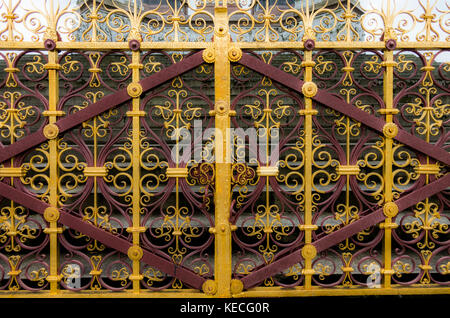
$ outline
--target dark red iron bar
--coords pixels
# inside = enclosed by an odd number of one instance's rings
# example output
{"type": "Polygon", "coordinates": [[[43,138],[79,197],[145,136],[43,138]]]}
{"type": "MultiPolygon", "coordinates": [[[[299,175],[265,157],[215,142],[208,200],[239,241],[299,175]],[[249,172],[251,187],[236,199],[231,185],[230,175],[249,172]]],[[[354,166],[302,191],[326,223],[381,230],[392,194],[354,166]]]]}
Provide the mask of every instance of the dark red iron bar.
{"type": "MultiPolygon", "coordinates": [[[[317,93],[312,99],[347,116],[371,128],[379,133],[383,134],[383,128],[386,123],[384,120],[359,109],[352,105],[347,103],[336,96],[323,90],[319,89],[317,93]]],[[[239,63],[255,71],[276,81],[281,84],[302,94],[301,88],[304,82],[292,75],[285,72],[254,57],[247,53],[244,53],[238,63],[239,63]]],[[[394,139],[409,147],[433,158],[450,166],[450,154],[440,147],[430,144],[423,140],[411,134],[404,130],[399,128],[399,132],[394,139]]]]}
{"type": "MultiPolygon", "coordinates": [[[[319,239],[311,244],[315,246],[318,253],[323,251],[364,230],[381,222],[385,219],[382,207],[375,211],[346,226],[339,230],[319,239]]],[[[301,247],[291,253],[276,260],[272,263],[260,268],[241,279],[244,285],[244,289],[248,289],[257,285],[265,279],[270,277],[302,261],[301,247]]],[[[430,183],[429,184],[406,195],[395,201],[398,207],[400,212],[429,197],[450,187],[450,174],[448,174],[430,183]]]]}
{"type": "MultiPolygon", "coordinates": [[[[80,232],[87,236],[100,242],[105,245],[127,255],[128,249],[133,245],[132,243],[80,219],[80,218],[60,209],[60,217],[58,222],[72,229],[80,232]]],[[[201,289],[203,284],[206,279],[200,276],[184,266],[177,265],[170,261],[143,248],[143,256],[141,261],[160,270],[169,275],[177,278],[194,288],[201,289]]],[[[42,215],[46,208],[51,206],[50,205],[32,196],[2,182],[0,182],[0,195],[5,198],[36,212],[42,215]]]]}
{"type": "MultiPolygon", "coordinates": [[[[318,252],[322,251],[356,234],[369,227],[381,222],[385,219],[382,208],[379,209],[341,229],[326,236],[312,243],[316,248],[318,252]]],[[[433,195],[444,190],[450,186],[450,174],[448,174],[406,195],[399,198],[398,200],[394,201],[397,205],[400,212],[433,195]]]]}

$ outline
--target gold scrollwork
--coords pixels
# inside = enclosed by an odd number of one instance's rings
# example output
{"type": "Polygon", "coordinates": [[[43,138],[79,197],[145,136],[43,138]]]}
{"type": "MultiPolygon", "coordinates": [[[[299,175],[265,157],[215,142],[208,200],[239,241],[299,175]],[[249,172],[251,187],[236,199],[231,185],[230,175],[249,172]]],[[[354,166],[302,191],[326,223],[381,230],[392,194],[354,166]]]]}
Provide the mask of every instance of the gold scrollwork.
{"type": "Polygon", "coordinates": [[[20,206],[16,206],[12,201],[9,205],[5,206],[0,209],[0,230],[2,231],[0,235],[0,243],[6,243],[10,238],[10,242],[5,246],[5,252],[19,252],[21,249],[21,245],[16,243],[14,238],[18,237],[19,241],[23,243],[29,240],[35,239],[37,234],[37,229],[33,228],[30,224],[27,224],[27,218],[26,209],[20,206]]]}
{"type": "Polygon", "coordinates": [[[80,161],[78,157],[73,153],[73,147],[69,146],[68,142],[62,139],[58,140],[58,167],[60,171],[58,182],[59,195],[58,197],[59,201],[62,205],[73,195],[70,193],[82,184],[87,181],[87,176],[81,173],[86,166],[86,164],[80,161]]]}
{"type": "Polygon", "coordinates": [[[48,202],[49,189],[50,179],[48,173],[50,167],[49,160],[49,147],[48,143],[44,143],[33,152],[27,162],[23,163],[22,167],[26,174],[24,177],[21,177],[21,182],[26,185],[28,185],[33,192],[37,194],[38,197],[42,199],[46,202],[48,202]]]}
{"type": "Polygon", "coordinates": [[[145,269],[143,273],[143,279],[148,286],[152,286],[155,282],[159,282],[163,281],[164,277],[164,275],[163,273],[159,271],[154,269],[154,268],[149,267],[145,269]]]}
{"type": "Polygon", "coordinates": [[[207,35],[213,33],[213,26],[208,22],[214,20],[212,15],[206,9],[207,0],[196,1],[194,6],[191,1],[184,0],[175,2],[167,0],[161,2],[153,8],[151,7],[145,12],[141,0],[130,0],[125,8],[114,0],[112,8],[106,8],[107,13],[104,19],[109,29],[115,33],[115,40],[120,41],[124,40],[127,34],[127,40],[135,39],[136,40],[153,41],[159,37],[167,41],[182,42],[188,41],[193,34],[197,35],[199,40],[205,40],[207,35]],[[162,5],[168,9],[165,11],[159,10],[162,5]],[[184,14],[187,11],[192,13],[188,15],[184,14]]]}
{"type": "Polygon", "coordinates": [[[419,238],[422,232],[424,232],[423,239],[416,244],[421,249],[434,249],[436,245],[434,241],[430,239],[430,235],[435,240],[439,238],[439,235],[444,235],[448,233],[449,225],[440,221],[441,215],[439,212],[439,205],[427,198],[425,201],[417,203],[414,210],[414,219],[404,224],[405,232],[409,234],[414,238],[419,238]]]}
{"type": "Polygon", "coordinates": [[[406,3],[397,0],[382,2],[381,6],[375,4],[372,0],[368,2],[368,7],[364,7],[364,13],[361,17],[361,26],[364,31],[368,33],[367,40],[372,41],[379,37],[384,36],[384,40],[391,39],[396,39],[400,36],[400,40],[405,41],[409,40],[409,34],[415,27],[417,19],[413,13],[413,10],[406,9],[406,3]],[[400,4],[403,6],[399,8],[400,4]]]}
{"type": "Polygon", "coordinates": [[[54,0],[46,1],[37,7],[36,2],[32,2],[32,9],[27,9],[22,19],[25,28],[32,33],[31,37],[32,41],[39,41],[41,38],[56,41],[60,40],[60,37],[63,33],[67,35],[69,40],[74,40],[74,32],[79,28],[81,21],[79,12],[71,8],[71,1],[66,2],[63,6],[57,5],[54,0]]]}
{"type": "MultiPolygon", "coordinates": [[[[288,235],[289,229],[288,225],[282,223],[279,211],[279,206],[275,205],[271,205],[267,206],[267,201],[265,205],[258,205],[253,224],[246,227],[246,235],[250,236],[254,236],[258,239],[262,239],[264,234],[265,235],[272,233],[277,240],[281,240],[282,237],[288,235]]],[[[270,240],[266,240],[266,244],[262,244],[257,248],[261,252],[266,263],[271,263],[278,248],[275,244],[270,244],[270,240]]]]}
{"type": "Polygon", "coordinates": [[[23,129],[28,120],[37,115],[33,105],[26,105],[24,101],[19,101],[22,96],[21,92],[15,92],[5,91],[2,96],[5,101],[0,101],[0,136],[5,139],[9,139],[11,143],[24,136],[25,132],[23,129]]]}
{"type": "Polygon", "coordinates": [[[416,10],[411,9],[400,0],[394,0],[378,2],[371,0],[362,4],[348,0],[309,2],[288,1],[230,0],[233,5],[233,10],[229,10],[228,23],[221,22],[216,25],[215,17],[212,11],[212,0],[198,0],[193,2],[188,0],[173,1],[165,0],[144,5],[144,0],[129,0],[125,5],[117,0],[110,1],[100,0],[66,1],[62,6],[55,0],[46,0],[42,6],[34,5],[23,13],[19,8],[25,5],[25,1],[21,0],[14,2],[3,0],[2,21],[4,25],[0,30],[0,40],[17,42],[27,40],[30,35],[32,41],[51,39],[56,42],[65,37],[70,41],[104,42],[109,41],[121,42],[125,40],[183,42],[192,41],[205,42],[211,34],[222,36],[228,33],[235,34],[238,41],[274,42],[281,41],[295,42],[319,38],[323,41],[349,42],[354,41],[373,41],[379,38],[396,39],[403,41],[433,42],[445,40],[450,32],[447,21],[448,9],[438,1],[426,0],[416,0],[416,10]]]}

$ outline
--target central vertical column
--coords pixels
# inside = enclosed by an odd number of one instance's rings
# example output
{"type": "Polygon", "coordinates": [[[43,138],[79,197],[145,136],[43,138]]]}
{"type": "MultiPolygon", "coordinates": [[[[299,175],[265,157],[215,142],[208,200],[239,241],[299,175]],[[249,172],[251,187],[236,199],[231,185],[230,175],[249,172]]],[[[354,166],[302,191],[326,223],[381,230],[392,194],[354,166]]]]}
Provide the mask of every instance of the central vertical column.
{"type": "Polygon", "coordinates": [[[385,108],[379,110],[380,113],[385,115],[386,124],[383,131],[385,137],[384,150],[384,164],[383,168],[384,186],[384,200],[385,206],[384,210],[386,218],[384,223],[380,223],[380,228],[384,229],[383,250],[383,258],[384,268],[380,271],[384,275],[383,288],[391,288],[391,277],[394,273],[391,262],[392,236],[392,229],[396,229],[397,225],[392,220],[396,213],[392,214],[387,213],[385,208],[394,206],[394,211],[398,211],[393,200],[393,138],[396,136],[398,129],[395,123],[393,123],[393,115],[398,114],[398,109],[393,108],[393,68],[397,65],[393,59],[393,49],[395,49],[396,43],[394,39],[386,39],[386,49],[384,52],[384,60],[383,64],[385,68],[383,79],[384,98],[385,108]]]}
{"type": "Polygon", "coordinates": [[[139,83],[140,77],[140,70],[142,66],[140,62],[140,42],[134,38],[128,42],[132,52],[132,62],[129,66],[132,70],[132,83],[127,87],[127,91],[132,99],[132,110],[127,112],[127,116],[132,117],[132,128],[131,132],[132,146],[132,186],[133,190],[132,199],[132,226],[127,228],[127,232],[132,233],[133,245],[133,249],[138,252],[135,255],[129,251],[128,255],[132,261],[133,272],[129,278],[133,283],[133,293],[140,293],[140,281],[143,277],[140,273],[140,259],[142,255],[142,251],[140,247],[140,233],[145,232],[145,227],[140,226],[140,166],[140,117],[146,114],[140,110],[140,96],[142,92],[142,88],[139,83]]]}
{"type": "Polygon", "coordinates": [[[230,43],[230,36],[228,30],[228,18],[226,1],[216,1],[215,12],[215,32],[214,36],[215,74],[215,126],[216,130],[215,151],[216,161],[215,168],[216,174],[214,203],[215,201],[215,278],[217,285],[216,297],[230,297],[230,292],[232,269],[232,255],[231,232],[229,221],[231,198],[231,164],[228,152],[230,145],[227,132],[230,126],[230,119],[229,115],[230,107],[230,62],[228,58],[228,51],[230,43]]]}
{"type": "MultiPolygon", "coordinates": [[[[312,98],[315,94],[309,94],[306,90],[302,88],[305,99],[305,109],[300,114],[305,116],[304,128],[305,132],[304,152],[305,160],[304,170],[305,184],[304,190],[305,192],[305,205],[304,224],[301,228],[305,234],[305,246],[311,246],[312,240],[312,232],[315,228],[312,224],[312,210],[313,206],[312,197],[312,159],[312,116],[318,112],[313,109],[311,96],[312,98]]],[[[312,50],[304,50],[304,61],[302,65],[305,69],[304,78],[305,84],[313,85],[312,80],[312,68],[315,64],[312,60],[312,50]]],[[[303,272],[305,278],[304,285],[306,289],[311,289],[311,278],[314,271],[312,268],[312,257],[308,257],[308,253],[301,252],[305,260],[303,272]]],[[[304,85],[305,89],[308,85],[304,85]]]]}

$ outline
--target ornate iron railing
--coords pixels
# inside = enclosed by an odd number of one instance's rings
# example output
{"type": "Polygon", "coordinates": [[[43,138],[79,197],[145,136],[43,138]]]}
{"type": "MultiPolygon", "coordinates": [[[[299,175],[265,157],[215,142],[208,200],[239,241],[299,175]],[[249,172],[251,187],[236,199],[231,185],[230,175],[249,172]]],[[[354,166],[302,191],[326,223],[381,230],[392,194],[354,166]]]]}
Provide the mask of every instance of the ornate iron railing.
{"type": "Polygon", "coordinates": [[[322,1],[264,0],[77,0],[1,0],[0,55],[4,71],[0,86],[0,197],[0,296],[103,297],[219,297],[449,293],[450,271],[449,152],[449,4],[441,0],[322,1]],[[253,137],[268,147],[262,152],[251,147],[253,137]],[[276,137],[276,147],[269,151],[271,137],[276,137]],[[241,133],[230,136],[230,128],[241,133]]]}

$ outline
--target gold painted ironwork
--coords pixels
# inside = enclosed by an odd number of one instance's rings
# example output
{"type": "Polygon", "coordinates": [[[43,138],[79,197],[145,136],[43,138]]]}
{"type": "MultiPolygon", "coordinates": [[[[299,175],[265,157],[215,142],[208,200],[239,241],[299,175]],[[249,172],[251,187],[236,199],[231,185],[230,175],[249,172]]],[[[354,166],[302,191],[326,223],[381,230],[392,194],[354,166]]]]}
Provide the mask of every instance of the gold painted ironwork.
{"type": "Polygon", "coordinates": [[[336,169],[337,174],[342,175],[358,175],[360,172],[360,167],[357,165],[338,165],[338,167],[336,169]]]}
{"type": "MultiPolygon", "coordinates": [[[[150,115],[142,109],[142,76],[164,71],[162,62],[152,55],[145,61],[146,52],[164,52],[176,63],[183,59],[182,51],[203,49],[203,72],[214,76],[214,109],[209,111],[215,126],[225,136],[236,113],[231,104],[232,75],[247,75],[249,70],[237,64],[246,50],[262,50],[261,58],[269,65],[276,51],[301,50],[303,61],[297,56],[282,62],[280,69],[303,80],[303,108],[296,112],[304,121],[298,140],[291,150],[299,154],[280,160],[278,168],[269,164],[255,167],[229,161],[226,151],[216,152],[216,162],[209,164],[214,173],[214,201],[207,198],[202,203],[209,208],[214,224],[208,231],[214,238],[214,272],[199,291],[186,288],[176,279],[172,285],[180,297],[229,297],[325,295],[450,293],[448,288],[433,284],[430,272],[436,269],[441,275],[450,275],[450,263],[434,264],[431,257],[436,250],[435,240],[449,233],[449,225],[442,220],[446,209],[430,198],[416,204],[411,214],[400,225],[395,202],[407,186],[422,177],[426,185],[446,172],[443,167],[427,157],[421,163],[394,140],[399,130],[398,119],[401,114],[395,103],[395,75],[404,72],[422,72],[421,82],[414,98],[405,103],[403,113],[410,117],[414,133],[430,143],[442,134],[450,109],[433,78],[433,72],[450,72],[450,64],[446,60],[437,70],[436,56],[450,48],[449,7],[436,0],[369,0],[363,4],[352,0],[318,1],[212,0],[159,0],[148,4],[138,0],[43,1],[1,0],[0,47],[4,62],[5,81],[0,96],[0,135],[4,144],[12,144],[26,136],[28,122],[42,120],[42,133],[47,140],[22,159],[14,158],[0,165],[0,180],[14,186],[21,182],[27,190],[51,206],[37,222],[32,212],[10,201],[0,206],[0,240],[9,282],[0,296],[34,297],[34,292],[23,292],[18,281],[23,277],[23,244],[38,237],[37,223],[41,222],[48,237],[48,265],[32,269],[26,276],[39,287],[49,284],[38,296],[60,297],[87,296],[118,297],[132,293],[153,297],[166,297],[165,291],[144,291],[143,282],[149,286],[164,281],[164,273],[142,264],[142,234],[149,229],[141,223],[145,212],[161,182],[175,182],[174,200],[161,212],[164,217],[155,227],[158,239],[177,242],[167,250],[174,264],[181,265],[186,255],[180,236],[194,240],[199,237],[197,225],[191,220],[181,200],[181,187],[191,176],[192,166],[173,167],[150,152],[155,146],[143,132],[141,119],[150,115]],[[302,285],[287,290],[275,286],[271,277],[260,286],[245,291],[241,281],[233,276],[232,238],[238,226],[230,223],[233,190],[239,192],[234,203],[238,208],[244,205],[246,196],[256,177],[264,181],[263,200],[257,202],[253,225],[246,227],[246,235],[255,238],[272,235],[282,242],[288,235],[280,208],[271,198],[270,181],[272,177],[293,193],[304,223],[293,226],[303,232],[302,266],[290,267],[286,276],[305,276],[302,285]],[[63,292],[62,284],[68,282],[73,270],[62,262],[58,208],[75,199],[73,192],[92,182],[92,200],[80,210],[82,220],[115,234],[118,229],[101,198],[100,189],[105,183],[117,189],[117,205],[126,209],[130,219],[126,228],[134,245],[128,251],[129,267],[114,268],[111,280],[133,286],[122,293],[103,293],[101,285],[105,246],[94,240],[89,243],[88,274],[92,279],[89,293],[63,292]],[[349,238],[338,244],[336,255],[342,262],[343,280],[338,288],[316,287],[313,280],[325,281],[332,269],[313,247],[313,233],[319,229],[315,216],[325,195],[323,189],[345,179],[343,198],[333,209],[333,221],[323,225],[323,233],[329,234],[358,220],[360,209],[350,199],[350,177],[369,191],[368,199],[383,207],[386,218],[379,226],[383,232],[381,264],[382,288],[339,288],[352,285],[351,275],[358,271],[354,265],[355,245],[349,238]],[[356,100],[355,75],[358,71],[354,62],[360,50],[378,51],[360,66],[363,71],[383,78],[381,97],[385,106],[375,112],[386,121],[382,136],[370,145],[363,157],[351,163],[351,138],[361,136],[361,124],[334,111],[327,111],[338,136],[345,144],[341,162],[327,151],[314,124],[320,114],[312,100],[320,89],[313,79],[333,70],[333,62],[318,51],[330,49],[342,52],[340,71],[343,79],[337,94],[360,109],[371,113],[371,106],[356,100]],[[92,163],[79,162],[75,148],[61,137],[56,121],[101,99],[111,90],[100,77],[107,73],[113,78],[125,79],[121,86],[131,98],[131,107],[125,112],[130,124],[120,147],[121,154],[99,163],[100,143],[118,110],[111,110],[82,123],[81,135],[93,150],[92,163]],[[419,251],[420,286],[400,287],[392,278],[413,273],[413,263],[394,256],[393,230],[403,227],[419,251]],[[85,52],[88,77],[87,86],[71,109],[61,109],[65,79],[77,72],[84,65],[65,52],[85,52]],[[37,109],[20,83],[24,74],[40,83],[34,88],[37,94],[45,81],[49,92],[42,92],[49,103],[39,110],[42,119],[37,119],[37,109]],[[424,50],[424,66],[414,71],[412,58],[400,52],[407,49],[424,50]],[[103,68],[101,51],[126,53],[111,63],[111,69],[103,68]],[[28,56],[23,63],[22,53],[47,50],[28,56]],[[289,182],[294,175],[303,181],[301,185],[289,182]],[[314,45],[313,51],[307,48],[310,39],[314,45]],[[143,164],[146,158],[151,158],[152,165],[143,164]],[[390,40],[395,40],[396,48],[389,47],[390,40]],[[146,175],[155,180],[146,183],[146,175]],[[290,164],[294,156],[298,165],[290,164]],[[138,48],[130,47],[135,40],[138,48]]],[[[189,91],[177,76],[170,84],[167,94],[174,104],[155,104],[167,137],[183,128],[192,128],[193,120],[200,117],[200,109],[194,103],[180,104],[189,91]]],[[[246,113],[256,128],[279,127],[288,116],[288,105],[273,102],[281,93],[268,77],[263,77],[257,94],[258,101],[245,104],[246,113]]],[[[257,246],[266,264],[271,264],[280,248],[267,240],[257,246]]],[[[233,140],[212,140],[215,150],[231,148],[233,140]]],[[[371,264],[364,264],[359,273],[372,277],[371,264]]],[[[253,267],[242,265],[237,274],[250,274],[253,267]]],[[[211,274],[204,265],[194,268],[199,275],[211,274]]],[[[212,184],[206,181],[198,184],[203,192],[212,184]]],[[[371,235],[363,230],[358,237],[371,235]]],[[[84,238],[81,233],[71,233],[78,238],[84,238]]]]}
{"type": "Polygon", "coordinates": [[[3,177],[24,177],[26,173],[23,167],[3,167],[1,168],[0,169],[0,176],[3,177]]]}
{"type": "Polygon", "coordinates": [[[440,165],[434,164],[425,164],[423,165],[419,164],[419,165],[415,167],[415,172],[418,174],[433,174],[435,175],[440,173],[441,169],[442,168],[438,166],[440,165]]]}

